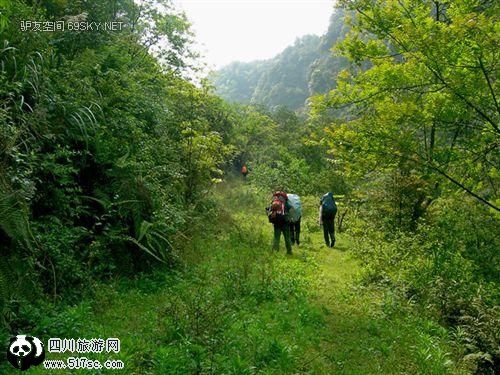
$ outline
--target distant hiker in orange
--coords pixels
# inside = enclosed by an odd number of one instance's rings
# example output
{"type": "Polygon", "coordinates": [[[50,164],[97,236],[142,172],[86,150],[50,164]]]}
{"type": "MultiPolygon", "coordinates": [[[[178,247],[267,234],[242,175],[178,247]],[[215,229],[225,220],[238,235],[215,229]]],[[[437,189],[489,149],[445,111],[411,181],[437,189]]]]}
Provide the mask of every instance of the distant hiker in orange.
{"type": "Polygon", "coordinates": [[[246,178],[246,177],[248,173],[248,169],[246,165],[247,164],[243,164],[242,169],[241,167],[241,172],[244,178],[246,178]]]}

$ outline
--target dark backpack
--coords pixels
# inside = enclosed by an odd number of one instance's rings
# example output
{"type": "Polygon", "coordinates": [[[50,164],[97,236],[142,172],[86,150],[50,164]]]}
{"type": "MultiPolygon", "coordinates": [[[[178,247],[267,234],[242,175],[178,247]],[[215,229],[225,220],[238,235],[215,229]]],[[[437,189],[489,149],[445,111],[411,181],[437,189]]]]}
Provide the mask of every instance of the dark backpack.
{"type": "Polygon", "coordinates": [[[322,197],[321,203],[322,201],[322,215],[326,217],[330,217],[335,215],[337,211],[337,207],[334,199],[332,194],[327,194],[322,197]]]}
{"type": "Polygon", "coordinates": [[[279,192],[274,193],[272,199],[270,206],[266,210],[268,215],[268,219],[270,223],[277,224],[284,224],[286,221],[285,216],[286,202],[288,198],[286,192],[277,191],[279,192]]]}

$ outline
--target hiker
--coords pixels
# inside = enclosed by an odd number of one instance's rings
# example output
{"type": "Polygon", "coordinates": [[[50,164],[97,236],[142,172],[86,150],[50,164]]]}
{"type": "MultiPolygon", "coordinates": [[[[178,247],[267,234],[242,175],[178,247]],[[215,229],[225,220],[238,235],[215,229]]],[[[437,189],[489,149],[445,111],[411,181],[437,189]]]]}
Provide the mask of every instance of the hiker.
{"type": "Polygon", "coordinates": [[[246,165],[247,164],[243,164],[242,169],[241,167],[241,172],[244,178],[246,179],[246,177],[248,173],[248,169],[246,165]]]}
{"type": "Polygon", "coordinates": [[[273,223],[274,229],[273,250],[279,251],[279,244],[281,235],[283,233],[287,254],[291,256],[292,252],[290,237],[289,212],[291,207],[288,201],[287,193],[280,191],[278,191],[273,194],[271,205],[266,208],[268,216],[269,222],[273,223]]]}
{"type": "Polygon", "coordinates": [[[300,227],[302,211],[301,201],[299,196],[295,194],[288,194],[287,197],[291,207],[290,209],[289,216],[290,235],[292,246],[295,242],[298,246],[300,243],[300,227]]]}
{"type": "Polygon", "coordinates": [[[330,247],[334,247],[335,243],[335,228],[334,226],[335,216],[337,212],[337,207],[332,192],[329,192],[322,196],[320,201],[319,216],[319,224],[323,226],[324,237],[326,245],[330,247]]]}

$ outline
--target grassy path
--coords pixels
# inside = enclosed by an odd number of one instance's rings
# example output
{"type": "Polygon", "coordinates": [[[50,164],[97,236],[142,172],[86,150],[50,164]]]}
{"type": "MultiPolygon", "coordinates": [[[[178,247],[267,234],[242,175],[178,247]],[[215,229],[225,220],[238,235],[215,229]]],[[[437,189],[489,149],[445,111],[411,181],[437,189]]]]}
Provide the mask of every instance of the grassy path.
{"type": "MultiPolygon", "coordinates": [[[[395,311],[380,291],[356,287],[361,268],[349,253],[353,246],[348,236],[340,233],[336,248],[330,249],[323,245],[321,232],[316,222],[317,198],[305,198],[301,247],[295,247],[291,258],[285,255],[283,242],[279,253],[270,252],[272,226],[267,221],[263,209],[266,202],[247,186],[225,185],[217,190],[215,198],[224,209],[198,224],[205,233],[184,244],[182,266],[176,271],[159,271],[151,276],[138,276],[136,281],[121,280],[105,285],[96,285],[96,295],[59,314],[56,325],[47,325],[46,330],[52,338],[57,331],[59,337],[90,338],[118,337],[121,341],[121,351],[117,354],[87,354],[88,358],[103,360],[110,358],[123,360],[126,369],[112,373],[142,374],[300,374],[421,374],[460,373],[449,359],[446,336],[442,329],[415,317],[395,311]],[[234,202],[238,202],[238,211],[230,213],[226,210],[234,206],[234,202]]],[[[70,355],[50,355],[49,359],[59,358],[64,359],[70,355]]],[[[31,373],[46,373],[41,368],[32,368],[31,373]]]]}
{"type": "Polygon", "coordinates": [[[312,257],[317,266],[310,292],[310,303],[321,307],[324,318],[324,328],[318,331],[321,336],[321,345],[311,363],[322,364],[317,369],[319,373],[364,374],[424,374],[461,373],[460,369],[454,367],[448,352],[446,333],[442,328],[430,322],[413,315],[396,310],[392,300],[380,290],[361,287],[359,282],[362,269],[351,253],[355,246],[347,234],[337,234],[337,243],[334,249],[327,248],[323,241],[322,233],[316,223],[318,198],[305,197],[304,210],[314,213],[304,219],[306,230],[304,245],[295,250],[294,256],[298,258],[312,257]]]}

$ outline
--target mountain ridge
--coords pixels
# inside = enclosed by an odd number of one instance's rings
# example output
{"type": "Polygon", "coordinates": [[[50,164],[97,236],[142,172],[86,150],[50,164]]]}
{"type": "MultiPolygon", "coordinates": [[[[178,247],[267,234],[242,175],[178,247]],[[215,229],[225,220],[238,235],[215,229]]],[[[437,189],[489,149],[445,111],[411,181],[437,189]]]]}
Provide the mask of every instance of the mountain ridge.
{"type": "Polygon", "coordinates": [[[305,35],[297,38],[294,43],[272,58],[264,60],[257,60],[249,62],[243,62],[235,61],[223,67],[210,76],[210,80],[214,84],[216,93],[225,100],[243,104],[263,104],[270,107],[284,106],[290,109],[297,110],[303,107],[310,96],[325,93],[334,88],[337,74],[348,65],[345,58],[333,55],[331,48],[338,40],[343,38],[348,30],[345,20],[346,13],[339,9],[332,14],[328,29],[322,36],[314,35],[305,35]]]}

